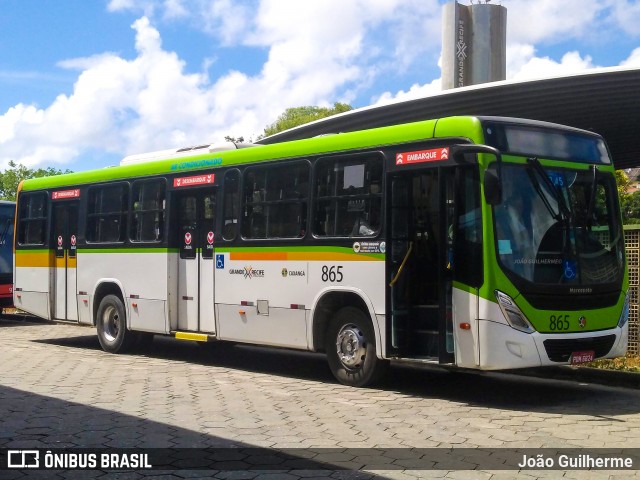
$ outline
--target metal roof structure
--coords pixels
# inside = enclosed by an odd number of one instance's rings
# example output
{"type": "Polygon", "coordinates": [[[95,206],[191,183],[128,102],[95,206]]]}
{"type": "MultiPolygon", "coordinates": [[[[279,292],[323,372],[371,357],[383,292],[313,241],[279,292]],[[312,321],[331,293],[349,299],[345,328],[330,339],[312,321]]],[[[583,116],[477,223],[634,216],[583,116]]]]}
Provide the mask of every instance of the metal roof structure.
{"type": "Polygon", "coordinates": [[[527,81],[505,81],[447,90],[434,95],[386,105],[361,108],[294,128],[266,138],[257,143],[267,144],[312,137],[325,134],[338,133],[456,115],[500,116],[526,118],[562,124],[596,132],[602,135],[608,143],[616,168],[623,169],[640,166],[640,69],[618,67],[590,71],[582,74],[527,81]]]}

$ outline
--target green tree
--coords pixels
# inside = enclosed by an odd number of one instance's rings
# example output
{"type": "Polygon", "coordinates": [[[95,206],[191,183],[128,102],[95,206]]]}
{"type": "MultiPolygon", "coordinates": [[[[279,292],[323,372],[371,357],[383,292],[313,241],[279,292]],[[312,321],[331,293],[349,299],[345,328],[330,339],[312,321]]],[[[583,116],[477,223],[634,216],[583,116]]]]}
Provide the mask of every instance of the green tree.
{"type": "Polygon", "coordinates": [[[57,175],[65,173],[72,173],[72,171],[67,169],[63,171],[52,167],[33,169],[27,167],[21,164],[17,164],[13,161],[10,161],[7,168],[0,173],[0,200],[6,200],[15,201],[17,189],[21,180],[57,175]]]}
{"type": "Polygon", "coordinates": [[[312,106],[307,106],[288,108],[278,118],[275,122],[265,127],[263,137],[269,136],[288,129],[337,114],[349,111],[353,109],[350,105],[343,103],[336,102],[332,108],[312,106]]]}
{"type": "Polygon", "coordinates": [[[619,198],[619,202],[622,214],[623,224],[640,224],[640,190],[629,194],[629,190],[632,183],[627,174],[622,170],[615,170],[615,176],[619,198]]]}
{"type": "Polygon", "coordinates": [[[620,202],[624,224],[631,224],[635,225],[640,224],[640,191],[632,193],[620,197],[620,202]]]}
{"type": "MultiPolygon", "coordinates": [[[[229,142],[238,143],[244,143],[245,141],[244,136],[235,137],[227,135],[227,136],[224,137],[225,141],[229,142]]],[[[252,142],[251,138],[249,138],[248,142],[250,143],[252,142]]]]}
{"type": "Polygon", "coordinates": [[[627,174],[622,170],[615,170],[615,178],[620,198],[627,194],[628,187],[630,186],[631,182],[627,174]]]}

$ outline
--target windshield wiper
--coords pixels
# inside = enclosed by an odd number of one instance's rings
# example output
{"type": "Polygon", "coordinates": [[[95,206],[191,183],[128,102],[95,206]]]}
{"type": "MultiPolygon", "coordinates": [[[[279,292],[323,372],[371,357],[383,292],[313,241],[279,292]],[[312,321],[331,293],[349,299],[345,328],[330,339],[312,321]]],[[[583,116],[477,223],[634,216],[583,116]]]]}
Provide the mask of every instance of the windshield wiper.
{"type": "MultiPolygon", "coordinates": [[[[543,180],[550,193],[552,194],[558,205],[558,214],[554,219],[564,225],[562,237],[563,253],[564,258],[563,263],[565,271],[568,269],[575,272],[572,276],[567,276],[564,273],[562,277],[569,281],[580,281],[579,269],[575,271],[575,267],[571,267],[572,262],[576,263],[577,257],[575,247],[574,228],[572,215],[565,201],[561,187],[556,186],[549,176],[544,168],[536,157],[527,158],[528,163],[533,169],[543,180]]],[[[541,196],[545,194],[538,192],[541,196]]]]}
{"type": "Polygon", "coordinates": [[[563,219],[570,220],[571,215],[561,191],[553,183],[539,161],[537,157],[529,157],[527,160],[534,170],[543,180],[547,188],[551,193],[556,201],[558,206],[558,213],[554,214],[551,206],[541,190],[539,185],[536,181],[536,190],[542,199],[553,218],[559,221],[563,219]]]}

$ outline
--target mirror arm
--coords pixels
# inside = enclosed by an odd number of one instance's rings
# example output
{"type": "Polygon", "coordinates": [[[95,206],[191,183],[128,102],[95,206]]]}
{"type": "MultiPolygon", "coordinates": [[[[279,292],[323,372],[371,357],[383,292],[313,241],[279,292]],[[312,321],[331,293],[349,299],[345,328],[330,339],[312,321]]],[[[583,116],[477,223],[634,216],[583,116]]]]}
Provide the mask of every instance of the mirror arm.
{"type": "Polygon", "coordinates": [[[482,153],[494,155],[496,157],[497,167],[497,174],[499,194],[501,195],[502,187],[502,161],[501,152],[497,149],[488,145],[468,144],[458,144],[451,147],[452,156],[455,158],[465,154],[478,154],[482,153]]]}

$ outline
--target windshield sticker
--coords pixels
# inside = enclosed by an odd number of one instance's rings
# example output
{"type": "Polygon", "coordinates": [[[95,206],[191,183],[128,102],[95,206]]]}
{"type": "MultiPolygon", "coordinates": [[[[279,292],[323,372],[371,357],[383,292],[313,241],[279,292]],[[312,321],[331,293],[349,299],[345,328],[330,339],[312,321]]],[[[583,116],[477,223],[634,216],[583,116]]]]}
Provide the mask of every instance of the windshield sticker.
{"type": "Polygon", "coordinates": [[[399,153],[396,156],[396,165],[403,165],[415,163],[448,160],[449,158],[449,150],[448,146],[443,148],[399,153]]]}
{"type": "Polygon", "coordinates": [[[577,274],[576,263],[575,261],[569,260],[565,260],[563,263],[564,275],[566,279],[571,280],[575,278],[577,274]]]}
{"type": "Polygon", "coordinates": [[[499,255],[509,255],[513,253],[513,251],[511,247],[511,241],[509,240],[498,240],[498,245],[499,255]]]}

